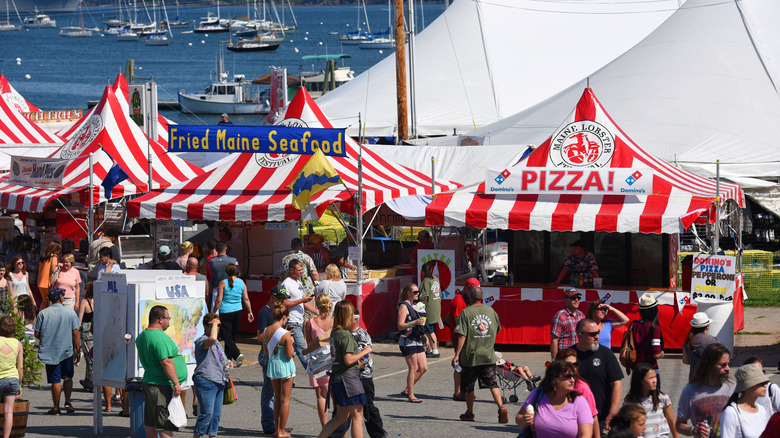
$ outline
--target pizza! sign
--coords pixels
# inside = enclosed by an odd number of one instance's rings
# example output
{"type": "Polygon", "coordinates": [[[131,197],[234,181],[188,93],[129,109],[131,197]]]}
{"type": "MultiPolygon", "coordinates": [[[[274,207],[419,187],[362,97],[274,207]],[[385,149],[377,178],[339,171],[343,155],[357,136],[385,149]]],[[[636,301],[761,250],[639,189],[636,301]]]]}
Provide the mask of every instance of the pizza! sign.
{"type": "Polygon", "coordinates": [[[616,168],[596,169],[515,167],[502,170],[487,170],[485,180],[485,194],[512,193],[603,194],[630,195],[652,195],[654,170],[650,168],[616,168]]]}

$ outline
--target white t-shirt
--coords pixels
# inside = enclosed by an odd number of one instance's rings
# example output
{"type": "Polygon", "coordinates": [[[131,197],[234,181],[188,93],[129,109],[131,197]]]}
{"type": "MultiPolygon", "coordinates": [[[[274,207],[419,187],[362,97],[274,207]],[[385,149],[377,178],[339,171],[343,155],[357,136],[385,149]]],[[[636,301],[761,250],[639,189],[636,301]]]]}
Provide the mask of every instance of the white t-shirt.
{"type": "Polygon", "coordinates": [[[756,403],[758,409],[756,413],[750,413],[738,408],[732,403],[726,407],[721,415],[721,437],[736,438],[759,438],[765,429],[771,415],[761,403],[756,403]]]}
{"type": "MultiPolygon", "coordinates": [[[[771,415],[776,412],[780,412],[780,387],[775,384],[770,382],[767,388],[766,395],[757,399],[757,403],[763,405],[771,415]]],[[[14,291],[16,294],[16,286],[14,283],[14,291]]]]}
{"type": "MultiPolygon", "coordinates": [[[[282,284],[290,298],[289,299],[294,301],[303,298],[303,292],[301,289],[301,285],[299,281],[288,277],[282,283],[282,284]]],[[[304,307],[302,303],[289,308],[289,322],[293,324],[303,324],[304,307]]]]}
{"type": "Polygon", "coordinates": [[[327,280],[322,280],[315,289],[315,295],[327,294],[331,300],[334,310],[337,303],[345,299],[347,292],[347,287],[344,280],[335,281],[327,280]]]}

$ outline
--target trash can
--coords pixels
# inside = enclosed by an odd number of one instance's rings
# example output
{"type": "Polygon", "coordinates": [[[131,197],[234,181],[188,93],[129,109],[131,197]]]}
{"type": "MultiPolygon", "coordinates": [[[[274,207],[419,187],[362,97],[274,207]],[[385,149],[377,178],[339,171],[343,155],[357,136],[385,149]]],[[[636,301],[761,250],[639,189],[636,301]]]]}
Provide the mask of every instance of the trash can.
{"type": "Polygon", "coordinates": [[[142,382],[140,377],[135,377],[126,380],[125,390],[129,396],[130,421],[131,437],[138,438],[145,438],[144,419],[144,415],[145,399],[143,391],[142,382]]]}

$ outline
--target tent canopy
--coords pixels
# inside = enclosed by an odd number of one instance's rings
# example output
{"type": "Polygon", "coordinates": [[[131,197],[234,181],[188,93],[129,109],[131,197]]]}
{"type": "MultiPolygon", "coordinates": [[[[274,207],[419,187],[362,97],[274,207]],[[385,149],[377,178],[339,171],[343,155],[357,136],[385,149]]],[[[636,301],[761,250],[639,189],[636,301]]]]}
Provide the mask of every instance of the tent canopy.
{"type": "MultiPolygon", "coordinates": [[[[611,114],[645,150],[659,158],[687,170],[709,177],[715,177],[715,161],[720,160],[720,177],[736,180],[745,177],[780,178],[780,79],[780,35],[775,20],[780,16],[780,2],[769,0],[722,1],[718,0],[689,0],[653,33],[622,56],[589,76],[589,83],[611,114]]],[[[532,108],[470,133],[475,136],[485,136],[485,144],[540,144],[577,101],[587,81],[583,81],[532,108]]]]}
{"type": "Polygon", "coordinates": [[[0,183],[0,207],[15,210],[35,212],[43,211],[48,203],[60,196],[67,196],[85,205],[89,203],[88,193],[90,185],[89,154],[93,154],[94,203],[98,203],[110,199],[148,191],[148,153],[152,156],[153,187],[163,187],[193,178],[203,171],[171,154],[167,154],[167,150],[154,141],[150,141],[136,124],[128,117],[126,100],[117,97],[111,87],[106,87],[103,96],[98,104],[66,143],[53,154],[51,158],[62,158],[72,160],[65,170],[62,188],[46,189],[23,186],[4,182],[0,183]],[[114,165],[119,166],[128,175],[128,179],[116,185],[108,196],[100,184],[114,165]]]}
{"type": "MultiPolygon", "coordinates": [[[[220,166],[189,181],[149,193],[129,201],[128,214],[133,217],[168,219],[245,221],[283,221],[318,218],[331,203],[338,202],[344,211],[354,212],[353,194],[357,194],[359,145],[348,136],[346,144],[347,157],[327,157],[344,182],[313,196],[311,206],[304,212],[291,206],[292,195],[287,186],[295,179],[312,155],[236,153],[220,166]]],[[[362,146],[363,197],[363,212],[391,199],[412,195],[431,194],[432,179],[423,173],[395,164],[380,157],[367,146],[362,146]]],[[[306,91],[301,87],[289,106],[286,117],[310,127],[332,128],[331,124],[306,91]]],[[[448,181],[436,180],[436,192],[450,190],[460,185],[448,181]]]]}
{"type": "MultiPolygon", "coordinates": [[[[671,15],[680,6],[678,0],[612,0],[590,1],[516,0],[455,0],[437,19],[415,37],[414,81],[418,133],[423,136],[452,134],[454,129],[461,133],[492,123],[528,108],[557,93],[611,61],[632,47],[671,15]]],[[[318,105],[352,135],[357,135],[359,113],[362,117],[363,134],[370,136],[391,136],[396,134],[397,118],[396,89],[389,85],[396,82],[396,60],[393,54],[346,84],[318,99],[318,105]]]]}
{"type": "MultiPolygon", "coordinates": [[[[699,218],[708,216],[716,196],[716,182],[674,167],[646,152],[629,138],[615,123],[590,89],[586,89],[575,108],[558,128],[553,135],[524,160],[503,172],[516,173],[524,168],[555,167],[562,169],[588,170],[601,167],[611,169],[653,169],[652,194],[578,194],[555,194],[549,191],[538,194],[485,194],[485,183],[437,195],[426,210],[426,224],[501,229],[559,231],[593,231],[657,233],[677,233],[686,229],[699,218]],[[567,144],[575,142],[576,135],[585,135],[585,140],[592,140],[592,133],[572,132],[572,126],[582,126],[581,121],[591,121],[600,126],[600,134],[609,141],[600,142],[598,161],[573,164],[560,159],[567,144]]],[[[721,198],[744,205],[744,195],[737,184],[720,183],[721,198]]]]}

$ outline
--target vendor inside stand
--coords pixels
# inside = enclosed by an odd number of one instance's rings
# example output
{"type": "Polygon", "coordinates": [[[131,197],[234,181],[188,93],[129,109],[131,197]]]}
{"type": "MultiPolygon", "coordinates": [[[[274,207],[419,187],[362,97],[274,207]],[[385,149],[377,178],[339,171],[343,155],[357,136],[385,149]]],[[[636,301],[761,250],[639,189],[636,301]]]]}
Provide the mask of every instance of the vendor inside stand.
{"type": "Polygon", "coordinates": [[[565,260],[563,267],[553,284],[556,288],[562,282],[567,275],[569,275],[570,283],[575,286],[593,286],[593,278],[599,278],[597,262],[592,252],[588,251],[583,240],[579,239],[572,243],[572,251],[565,260]]]}

